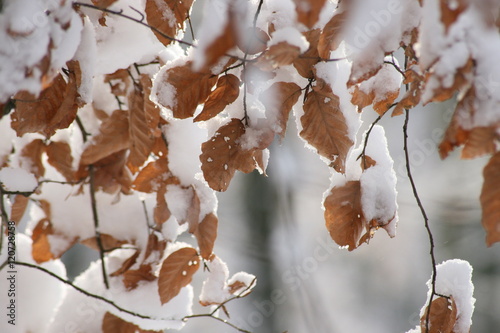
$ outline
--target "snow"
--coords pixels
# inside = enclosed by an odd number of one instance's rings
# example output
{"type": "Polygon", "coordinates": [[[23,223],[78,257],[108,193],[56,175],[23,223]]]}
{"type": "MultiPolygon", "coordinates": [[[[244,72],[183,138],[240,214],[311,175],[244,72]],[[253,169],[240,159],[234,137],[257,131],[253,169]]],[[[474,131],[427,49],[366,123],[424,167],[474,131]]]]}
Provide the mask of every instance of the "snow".
{"type": "MultiPolygon", "coordinates": [[[[451,259],[437,265],[436,293],[448,296],[452,296],[457,307],[457,319],[453,331],[457,333],[468,333],[472,324],[472,316],[474,309],[475,298],[473,297],[474,287],[472,280],[472,267],[467,261],[459,259],[451,259]]],[[[422,308],[420,313],[422,317],[426,310],[431,291],[431,279],[427,283],[429,290],[426,303],[422,308]]]]}
{"type": "Polygon", "coordinates": [[[214,257],[213,261],[207,262],[209,272],[207,277],[203,283],[202,289],[200,295],[200,302],[203,304],[220,304],[232,296],[228,291],[226,282],[229,275],[229,271],[227,265],[218,257],[214,257]]]}
{"type": "Polygon", "coordinates": [[[45,73],[37,67],[48,53],[50,58],[49,78],[55,74],[61,65],[72,58],[80,40],[80,33],[82,26],[80,17],[71,9],[72,3],[68,1],[51,9],[50,15],[46,15],[46,11],[51,3],[51,0],[5,0],[3,4],[2,12],[0,14],[0,45],[4,46],[0,55],[0,102],[4,101],[20,90],[26,90],[36,95],[42,90],[41,78],[45,73]],[[69,27],[65,27],[69,22],[69,27]]]}
{"type": "MultiPolygon", "coordinates": [[[[15,330],[10,330],[14,327],[7,324],[7,318],[5,314],[0,322],[0,330],[3,332],[33,332],[46,333],[55,332],[49,329],[49,324],[59,310],[62,301],[66,293],[66,286],[46,273],[32,268],[19,265],[15,265],[15,276],[16,323],[15,330]]],[[[36,264],[31,256],[32,246],[32,240],[27,236],[21,233],[17,233],[15,241],[16,249],[16,261],[25,262],[31,264],[36,264]]],[[[64,264],[58,259],[42,263],[40,266],[54,273],[62,278],[66,278],[66,270],[64,264]]],[[[10,298],[6,297],[10,282],[6,279],[10,275],[4,267],[0,281],[0,286],[5,294],[0,297],[0,305],[2,309],[6,309],[10,298]]],[[[2,248],[0,256],[0,262],[5,262],[7,253],[7,242],[4,237],[2,244],[2,248]]]]}
{"type": "Polygon", "coordinates": [[[30,192],[34,191],[37,188],[38,184],[37,180],[33,174],[28,172],[23,169],[8,167],[0,169],[0,182],[7,191],[30,192]]]}
{"type": "Polygon", "coordinates": [[[396,201],[397,197],[396,185],[397,181],[396,174],[393,169],[394,163],[389,153],[387,146],[387,141],[383,127],[375,125],[372,130],[369,138],[365,153],[370,157],[376,161],[376,165],[367,169],[362,173],[360,178],[361,190],[361,203],[364,217],[368,221],[374,220],[383,222],[384,225],[390,220],[390,224],[384,227],[390,236],[394,238],[398,218],[397,214],[398,206],[396,201]]]}
{"type": "Polygon", "coordinates": [[[297,46],[300,50],[301,53],[305,52],[309,48],[309,44],[304,36],[300,32],[297,28],[289,26],[275,31],[272,33],[270,43],[269,41],[268,46],[275,45],[282,42],[286,42],[287,44],[297,46]]]}

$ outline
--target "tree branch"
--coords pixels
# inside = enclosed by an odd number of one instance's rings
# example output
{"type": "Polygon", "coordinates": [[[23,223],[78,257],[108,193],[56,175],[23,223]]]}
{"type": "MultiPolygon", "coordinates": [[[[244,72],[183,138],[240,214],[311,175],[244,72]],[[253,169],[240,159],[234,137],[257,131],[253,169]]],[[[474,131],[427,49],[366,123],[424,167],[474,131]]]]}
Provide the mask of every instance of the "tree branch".
{"type": "Polygon", "coordinates": [[[94,174],[95,170],[93,165],[89,165],[89,176],[90,180],[89,181],[90,191],[91,205],[93,217],[95,232],[96,242],[99,249],[99,253],[101,261],[101,267],[102,271],[103,279],[106,289],[109,289],[109,284],[106,272],[104,253],[105,251],[102,242],[101,235],[99,229],[99,222],[97,209],[97,205],[95,197],[94,174]]]}
{"type": "Polygon", "coordinates": [[[408,134],[409,112],[410,110],[406,109],[405,117],[405,121],[403,126],[404,142],[404,150],[407,174],[412,188],[413,194],[415,198],[424,220],[425,229],[427,230],[430,246],[430,255],[432,264],[431,287],[431,293],[428,304],[425,322],[425,332],[428,333],[429,331],[429,320],[431,309],[432,302],[435,295],[439,295],[436,292],[436,280],[437,274],[436,261],[434,253],[434,240],[433,235],[430,228],[429,220],[418,193],[415,183],[413,179],[410,165],[408,145],[408,134]]]}

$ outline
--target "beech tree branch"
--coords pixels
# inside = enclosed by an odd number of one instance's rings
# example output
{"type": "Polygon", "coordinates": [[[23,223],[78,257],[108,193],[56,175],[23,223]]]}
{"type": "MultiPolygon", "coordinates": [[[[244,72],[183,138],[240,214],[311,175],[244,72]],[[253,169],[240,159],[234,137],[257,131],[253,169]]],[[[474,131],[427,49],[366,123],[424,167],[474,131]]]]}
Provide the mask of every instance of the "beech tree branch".
{"type": "Polygon", "coordinates": [[[429,221],[428,217],[420,198],[412,175],[409,157],[408,141],[408,137],[409,109],[406,109],[405,117],[405,121],[403,126],[404,142],[404,147],[405,161],[407,173],[415,199],[423,217],[424,221],[424,225],[428,235],[430,247],[429,252],[431,259],[432,266],[431,285],[431,293],[428,304],[427,309],[425,321],[425,332],[428,333],[429,331],[429,320],[431,309],[433,299],[435,295],[439,295],[436,292],[436,284],[437,272],[436,261],[434,251],[435,246],[432,232],[430,228],[429,221]]]}

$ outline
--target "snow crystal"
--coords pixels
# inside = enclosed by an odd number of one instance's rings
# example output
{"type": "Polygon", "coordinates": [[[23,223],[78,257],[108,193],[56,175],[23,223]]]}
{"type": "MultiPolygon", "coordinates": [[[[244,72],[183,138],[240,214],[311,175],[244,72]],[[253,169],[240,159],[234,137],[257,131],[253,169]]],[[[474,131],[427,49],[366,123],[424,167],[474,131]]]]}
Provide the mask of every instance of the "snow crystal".
{"type": "MultiPolygon", "coordinates": [[[[472,316],[474,309],[475,298],[473,296],[474,286],[472,283],[472,267],[467,261],[458,259],[452,259],[442,263],[437,266],[436,293],[448,296],[453,296],[457,309],[457,320],[454,327],[453,332],[460,333],[468,333],[469,329],[472,324],[472,316]]],[[[421,310],[421,317],[425,314],[428,302],[431,292],[431,278],[427,283],[429,290],[426,303],[421,310]]]]}
{"type": "Polygon", "coordinates": [[[0,169],[0,183],[4,186],[6,190],[11,191],[27,192],[31,192],[38,186],[38,182],[33,174],[19,168],[7,167],[0,169]]]}

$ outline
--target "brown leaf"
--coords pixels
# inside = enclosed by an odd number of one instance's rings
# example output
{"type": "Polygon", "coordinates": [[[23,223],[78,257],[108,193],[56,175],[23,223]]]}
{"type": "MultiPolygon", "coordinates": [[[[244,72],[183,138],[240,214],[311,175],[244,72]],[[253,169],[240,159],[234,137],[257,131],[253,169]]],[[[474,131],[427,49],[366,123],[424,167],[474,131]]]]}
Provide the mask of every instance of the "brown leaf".
{"type": "Polygon", "coordinates": [[[148,281],[150,282],[156,280],[157,278],[152,272],[151,265],[143,264],[136,270],[127,270],[123,275],[123,283],[127,290],[131,290],[137,288],[139,281],[148,281]]]}
{"type": "Polygon", "coordinates": [[[297,46],[289,44],[283,41],[273,45],[269,47],[269,48],[257,62],[258,66],[265,70],[271,70],[280,67],[292,64],[300,55],[300,48],[297,46]]]}
{"type": "Polygon", "coordinates": [[[462,0],[455,1],[452,6],[449,0],[440,0],[441,21],[445,28],[445,33],[447,33],[451,25],[457,20],[461,13],[467,9],[468,5],[468,1],[462,0]]]}
{"type": "Polygon", "coordinates": [[[75,180],[75,171],[73,168],[73,158],[71,154],[71,148],[67,142],[57,142],[53,141],[48,144],[46,148],[46,151],[48,159],[48,163],[51,165],[64,176],[66,180],[70,182],[75,180]]]}
{"type": "Polygon", "coordinates": [[[22,91],[15,95],[16,105],[16,109],[12,114],[12,118],[11,127],[15,130],[17,135],[21,136],[26,133],[38,132],[48,137],[52,136],[57,129],[67,128],[75,119],[78,107],[77,102],[79,95],[77,92],[77,85],[75,72],[70,70],[67,84],[61,73],[55,77],[50,86],[43,90],[38,98],[30,93],[22,91]]]}
{"type": "Polygon", "coordinates": [[[42,218],[35,227],[32,232],[32,256],[34,260],[38,263],[45,262],[55,258],[51,251],[51,248],[48,236],[54,233],[52,226],[48,218],[42,218]]]}
{"type": "Polygon", "coordinates": [[[106,8],[113,4],[113,3],[117,1],[118,0],[92,0],[92,3],[96,6],[103,8],[106,8]]]}
{"type": "MultiPolygon", "coordinates": [[[[431,306],[431,310],[429,316],[429,328],[428,333],[452,333],[456,332],[453,329],[455,325],[457,318],[457,307],[453,297],[447,298],[442,297],[438,297],[432,301],[431,306]]],[[[424,314],[421,319],[420,325],[422,332],[426,332],[426,322],[428,307],[427,307],[424,314]]]]}
{"type": "Polygon", "coordinates": [[[132,83],[132,80],[129,73],[129,69],[120,69],[110,74],[106,74],[104,78],[104,82],[110,84],[111,88],[111,93],[116,96],[125,96],[128,94],[129,88],[132,83]]]}
{"type": "Polygon", "coordinates": [[[145,101],[144,92],[141,86],[135,88],[128,98],[129,112],[129,147],[130,151],[127,164],[133,173],[137,172],[138,168],[143,165],[149,156],[154,143],[154,138],[146,121],[145,108],[145,101]]]}
{"type": "Polygon", "coordinates": [[[179,184],[179,180],[171,174],[168,166],[168,162],[167,158],[160,158],[160,159],[150,162],[138,173],[132,185],[135,190],[142,192],[149,193],[157,191],[161,186],[165,186],[169,184],[179,184]]]}
{"type": "MultiPolygon", "coordinates": [[[[122,265],[115,271],[110,274],[110,276],[117,276],[121,275],[127,271],[135,264],[138,257],[140,253],[136,250],[130,257],[123,261],[122,265]]],[[[99,250],[98,247],[96,250],[100,251],[99,250]]],[[[93,238],[94,242],[95,244],[95,240],[93,238]]]]}
{"type": "Polygon", "coordinates": [[[215,38],[215,40],[206,48],[204,53],[205,59],[203,68],[208,69],[219,61],[231,49],[236,46],[236,31],[234,21],[233,13],[229,10],[227,23],[221,35],[215,38]]]}
{"type": "Polygon", "coordinates": [[[482,210],[482,225],[486,232],[486,243],[488,247],[495,243],[500,241],[500,152],[496,152],[491,158],[483,171],[484,180],[480,197],[480,199],[482,210]]]}
{"type": "Polygon", "coordinates": [[[171,109],[175,118],[183,119],[192,117],[198,105],[204,102],[211,92],[211,90],[217,81],[217,77],[208,72],[193,72],[191,62],[187,62],[186,64],[167,70],[162,77],[162,81],[172,86],[175,90],[175,96],[173,100],[164,100],[161,94],[157,96],[160,104],[171,109]]]}
{"type": "Polygon", "coordinates": [[[454,76],[454,80],[452,85],[450,86],[449,82],[449,77],[450,73],[446,73],[445,75],[441,76],[434,72],[431,72],[426,76],[427,82],[432,78],[436,78],[439,83],[438,85],[434,84],[432,91],[432,97],[425,102],[425,104],[432,102],[439,102],[447,100],[453,97],[456,93],[458,91],[469,84],[471,80],[471,74],[475,67],[474,60],[471,58],[469,58],[465,65],[457,69],[454,76]]]}
{"type": "Polygon", "coordinates": [[[494,125],[489,127],[475,127],[468,133],[466,141],[461,154],[461,158],[466,159],[471,159],[479,157],[488,154],[494,154],[496,150],[496,143],[500,138],[494,125]]]}
{"type": "Polygon", "coordinates": [[[162,185],[156,192],[156,205],[154,208],[154,220],[157,226],[160,226],[170,218],[171,214],[171,213],[168,207],[165,197],[166,189],[166,185],[162,185]]]}
{"type": "Polygon", "coordinates": [[[152,86],[152,82],[150,77],[143,73],[140,77],[140,85],[143,89],[144,103],[144,112],[147,124],[152,133],[157,137],[161,136],[161,132],[158,133],[158,129],[160,122],[160,109],[155,103],[151,101],[150,97],[152,86]]]}
{"type": "MultiPolygon", "coordinates": [[[[395,91],[390,91],[383,95],[379,95],[377,90],[377,86],[373,85],[369,91],[370,92],[363,91],[359,86],[355,86],[352,94],[351,103],[357,106],[359,113],[365,107],[373,104],[373,108],[379,115],[383,115],[388,110],[399,94],[399,89],[395,91]]],[[[361,87],[363,84],[361,82],[361,87]]]]}
{"type": "Polygon", "coordinates": [[[217,191],[226,191],[236,170],[240,170],[244,172],[250,172],[256,168],[257,164],[254,158],[254,151],[242,149],[239,142],[241,137],[245,132],[245,127],[239,119],[233,118],[230,122],[220,127],[210,140],[202,144],[202,153],[199,158],[202,163],[201,167],[205,179],[211,188],[217,191]]]}
{"type": "Polygon", "coordinates": [[[208,260],[212,254],[215,241],[217,236],[218,218],[212,213],[208,213],[199,224],[194,233],[198,243],[200,250],[200,254],[203,259],[208,260]]]}
{"type": "Polygon", "coordinates": [[[267,113],[276,114],[277,117],[276,122],[280,129],[276,134],[280,135],[281,139],[283,139],[285,135],[289,114],[293,107],[297,102],[302,92],[300,87],[296,84],[292,82],[275,82],[265,91],[261,95],[261,102],[263,103],[267,113]]]}
{"type": "Polygon", "coordinates": [[[120,190],[124,193],[130,193],[132,182],[132,176],[126,166],[127,156],[127,150],[121,150],[98,161],[93,164],[95,172],[94,183],[96,189],[101,189],[107,193],[113,194],[120,190]]]}
{"type": "Polygon", "coordinates": [[[17,226],[18,225],[22,218],[25,212],[29,202],[29,198],[25,196],[21,195],[17,194],[19,195],[15,195],[13,203],[11,209],[10,220],[15,222],[17,226]]]}
{"type": "Polygon", "coordinates": [[[80,163],[84,165],[90,165],[106,157],[125,149],[129,148],[129,121],[128,112],[120,110],[115,110],[107,119],[103,121],[97,134],[93,135],[89,145],[87,145],[82,154],[80,163]]]}
{"type": "Polygon", "coordinates": [[[469,130],[464,129],[463,124],[476,110],[475,103],[476,105],[476,95],[474,86],[472,86],[458,102],[453,115],[444,135],[443,139],[439,146],[439,152],[442,159],[446,158],[453,149],[466,143],[469,135],[469,130]]]}
{"type": "Polygon", "coordinates": [[[319,154],[333,161],[333,167],[339,172],[343,173],[345,168],[345,161],[347,154],[353,143],[348,134],[348,130],[345,118],[340,109],[339,99],[324,82],[319,82],[319,84],[313,87],[313,90],[306,95],[306,99],[304,105],[304,114],[300,119],[303,128],[300,134],[309,144],[316,148],[319,154]]]}
{"type": "Polygon", "coordinates": [[[262,52],[267,48],[267,43],[270,39],[268,34],[262,30],[257,27],[249,27],[243,36],[239,36],[238,40],[236,42],[238,47],[241,51],[246,53],[252,55],[262,52]]]}
{"type": "Polygon", "coordinates": [[[296,7],[297,17],[297,21],[305,25],[309,28],[311,28],[317,23],[319,19],[320,13],[326,1],[327,0],[294,0],[296,7]]]}
{"type": "MultiPolygon", "coordinates": [[[[119,247],[122,245],[127,243],[127,241],[121,240],[119,240],[115,238],[111,235],[109,234],[101,233],[100,236],[102,247],[104,251],[108,251],[119,247]]],[[[101,251],[98,245],[96,237],[91,237],[80,241],[81,244],[88,246],[88,247],[97,251],[101,251]]]]}
{"type": "Polygon", "coordinates": [[[42,177],[45,173],[45,168],[42,161],[42,155],[45,151],[46,147],[42,139],[35,139],[23,147],[21,154],[22,157],[30,160],[31,162],[28,167],[28,171],[32,173],[38,178],[42,177]]]}
{"type": "Polygon", "coordinates": [[[345,185],[338,187],[334,187],[324,201],[326,226],[333,240],[340,246],[347,246],[349,251],[356,249],[359,245],[358,241],[360,238],[363,227],[363,214],[361,204],[361,190],[359,181],[348,181],[345,185]]]}
{"type": "Polygon", "coordinates": [[[164,331],[143,330],[138,326],[132,323],[126,321],[120,318],[109,312],[106,312],[104,316],[101,328],[103,333],[160,333],[164,331]]]}
{"type": "Polygon", "coordinates": [[[200,220],[200,200],[194,187],[191,187],[192,196],[190,204],[188,208],[187,209],[187,215],[186,219],[188,223],[190,233],[194,233],[198,227],[200,220]]]}
{"type": "Polygon", "coordinates": [[[320,37],[321,29],[315,29],[309,31],[303,32],[304,36],[309,43],[309,47],[308,50],[293,61],[293,65],[299,74],[304,77],[310,79],[314,78],[314,73],[313,69],[315,64],[319,63],[320,57],[318,51],[318,44],[320,37]]]}
{"type": "Polygon", "coordinates": [[[361,167],[363,171],[367,169],[376,165],[376,161],[369,156],[367,155],[363,155],[361,158],[361,167]]]}
{"type": "Polygon", "coordinates": [[[347,18],[347,11],[343,9],[343,11],[335,14],[324,27],[319,38],[318,47],[319,56],[324,59],[330,58],[330,52],[337,49],[342,41],[342,30],[344,25],[347,18]]]}
{"type": "Polygon", "coordinates": [[[204,121],[210,119],[214,117],[224,110],[226,106],[232,103],[236,100],[239,95],[240,80],[236,76],[231,74],[227,74],[220,77],[217,82],[217,86],[215,90],[211,92],[204,104],[203,110],[198,116],[194,118],[193,122],[204,121]]]}
{"type": "Polygon", "coordinates": [[[195,249],[190,247],[184,247],[170,254],[164,261],[160,270],[158,281],[158,290],[160,297],[161,303],[165,304],[178,294],[182,288],[190,283],[194,274],[199,268],[201,259],[195,249]]]}
{"type": "Polygon", "coordinates": [[[165,249],[167,244],[167,240],[164,239],[160,241],[157,236],[155,232],[149,233],[148,242],[145,250],[144,261],[148,259],[153,252],[158,252],[161,256],[163,253],[165,249]]]}
{"type": "Polygon", "coordinates": [[[175,0],[147,0],[145,8],[146,17],[149,24],[150,25],[171,38],[167,38],[154,29],[151,29],[160,42],[167,46],[172,42],[178,31],[183,28],[183,22],[188,18],[190,9],[194,0],[187,0],[183,1],[175,0]]]}

